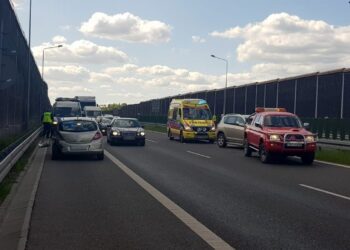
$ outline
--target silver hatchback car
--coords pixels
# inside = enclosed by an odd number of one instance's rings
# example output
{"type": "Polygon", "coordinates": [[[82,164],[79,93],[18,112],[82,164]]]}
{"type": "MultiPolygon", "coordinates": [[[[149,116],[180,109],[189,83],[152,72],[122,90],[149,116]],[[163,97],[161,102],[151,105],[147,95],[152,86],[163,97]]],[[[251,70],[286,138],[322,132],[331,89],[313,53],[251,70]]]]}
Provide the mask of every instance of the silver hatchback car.
{"type": "Polygon", "coordinates": [[[103,140],[103,136],[99,128],[97,123],[94,118],[76,117],[71,117],[69,118],[63,118],[59,121],[56,129],[53,134],[52,156],[52,160],[56,160],[60,158],[64,155],[77,154],[81,154],[96,155],[98,160],[104,160],[103,140]]]}
{"type": "Polygon", "coordinates": [[[246,123],[246,119],[250,116],[247,115],[233,114],[226,114],[221,120],[217,126],[216,133],[217,141],[217,145],[220,147],[226,147],[227,144],[234,144],[234,145],[243,147],[244,141],[244,128],[246,123]]]}

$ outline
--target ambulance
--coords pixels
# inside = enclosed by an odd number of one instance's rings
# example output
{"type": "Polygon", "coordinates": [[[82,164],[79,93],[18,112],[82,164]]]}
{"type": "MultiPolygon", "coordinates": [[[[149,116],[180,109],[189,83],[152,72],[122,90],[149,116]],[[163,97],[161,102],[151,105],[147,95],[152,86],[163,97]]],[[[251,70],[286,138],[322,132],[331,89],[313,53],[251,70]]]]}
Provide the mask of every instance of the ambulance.
{"type": "Polygon", "coordinates": [[[206,140],[212,143],[215,141],[215,125],[209,106],[205,100],[201,99],[173,99],[170,104],[168,114],[167,128],[168,138],[172,140],[177,137],[182,143],[188,140],[206,140]]]}

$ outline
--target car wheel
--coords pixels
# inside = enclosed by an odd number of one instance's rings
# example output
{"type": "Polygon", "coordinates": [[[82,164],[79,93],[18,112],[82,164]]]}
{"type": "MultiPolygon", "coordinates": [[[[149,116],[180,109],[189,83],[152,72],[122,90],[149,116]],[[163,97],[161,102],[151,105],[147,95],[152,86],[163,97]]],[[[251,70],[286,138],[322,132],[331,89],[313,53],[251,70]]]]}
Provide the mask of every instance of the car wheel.
{"type": "Polygon", "coordinates": [[[259,153],[260,159],[262,163],[269,163],[271,160],[271,153],[267,152],[265,148],[264,143],[261,143],[259,147],[259,153]]]}
{"type": "Polygon", "coordinates": [[[180,131],[180,135],[179,139],[180,137],[180,142],[183,143],[185,142],[185,139],[183,135],[182,131],[180,131]]]}
{"type": "Polygon", "coordinates": [[[172,134],[170,128],[168,131],[168,136],[169,140],[173,140],[174,138],[172,134]]]}
{"type": "Polygon", "coordinates": [[[97,155],[97,160],[103,160],[104,158],[104,153],[103,152],[98,154],[97,155]]]}
{"type": "Polygon", "coordinates": [[[217,137],[217,145],[220,147],[226,147],[227,144],[225,136],[223,133],[219,133],[217,137]]]}
{"type": "Polygon", "coordinates": [[[303,164],[310,165],[313,163],[315,156],[315,154],[313,153],[309,153],[304,155],[301,157],[301,159],[303,163],[303,164]]]}
{"type": "Polygon", "coordinates": [[[251,157],[252,153],[252,149],[251,149],[247,139],[245,139],[244,142],[244,156],[249,157],[251,157]]]}

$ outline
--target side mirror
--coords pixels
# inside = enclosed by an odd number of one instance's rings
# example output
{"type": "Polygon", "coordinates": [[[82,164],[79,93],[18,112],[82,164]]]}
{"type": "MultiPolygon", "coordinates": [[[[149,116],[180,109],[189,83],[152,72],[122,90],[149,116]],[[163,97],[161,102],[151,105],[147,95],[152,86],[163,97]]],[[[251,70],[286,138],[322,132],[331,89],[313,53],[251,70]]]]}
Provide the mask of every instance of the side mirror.
{"type": "Polygon", "coordinates": [[[255,126],[261,128],[262,128],[262,125],[258,123],[255,123],[255,126]]]}
{"type": "Polygon", "coordinates": [[[108,123],[107,128],[111,128],[112,126],[113,125],[109,124],[108,123]]]}
{"type": "Polygon", "coordinates": [[[142,126],[140,127],[144,129],[146,127],[144,125],[140,125],[142,126]]]}

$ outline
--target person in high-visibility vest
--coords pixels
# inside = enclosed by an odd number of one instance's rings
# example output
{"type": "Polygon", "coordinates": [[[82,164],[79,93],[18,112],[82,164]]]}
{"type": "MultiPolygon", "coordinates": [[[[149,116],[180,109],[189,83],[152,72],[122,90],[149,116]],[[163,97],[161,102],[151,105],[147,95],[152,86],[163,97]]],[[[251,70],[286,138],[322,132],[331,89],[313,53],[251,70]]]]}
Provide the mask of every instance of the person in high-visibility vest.
{"type": "Polygon", "coordinates": [[[43,136],[47,135],[46,136],[46,138],[49,138],[51,135],[51,126],[53,122],[54,118],[52,113],[50,112],[44,112],[41,118],[43,126],[43,136]]]}

